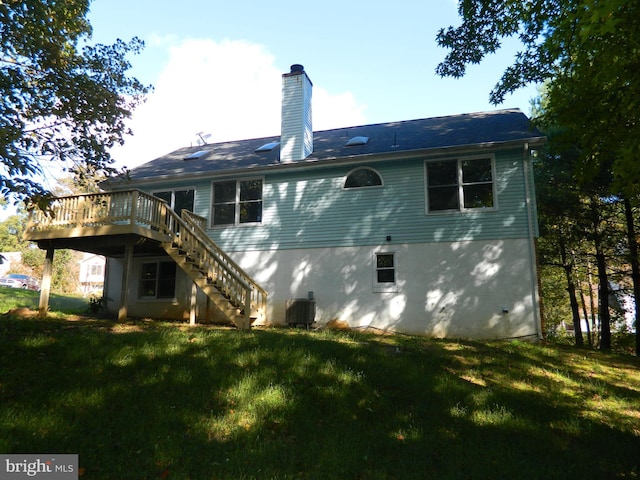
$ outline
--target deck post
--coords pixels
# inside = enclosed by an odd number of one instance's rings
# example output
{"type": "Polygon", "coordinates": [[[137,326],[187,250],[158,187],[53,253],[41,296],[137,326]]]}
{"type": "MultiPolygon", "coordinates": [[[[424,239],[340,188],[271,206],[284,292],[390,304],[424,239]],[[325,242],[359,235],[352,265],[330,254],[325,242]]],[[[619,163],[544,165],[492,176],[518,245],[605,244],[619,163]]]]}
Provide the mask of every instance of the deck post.
{"type": "Polygon", "coordinates": [[[46,255],[43,267],[43,276],[40,289],[39,310],[39,316],[46,317],[49,307],[49,303],[51,280],[53,269],[53,261],[55,250],[53,247],[47,247],[46,255]]]}
{"type": "Polygon", "coordinates": [[[192,282],[191,294],[190,307],[190,325],[194,327],[196,323],[197,301],[197,284],[194,282],[192,282]]]}
{"type": "Polygon", "coordinates": [[[133,243],[128,241],[125,247],[124,259],[121,293],[121,301],[118,313],[118,321],[122,321],[126,319],[128,315],[127,309],[129,298],[129,282],[131,270],[133,253],[133,243]]]}
{"type": "Polygon", "coordinates": [[[251,330],[251,289],[247,288],[245,292],[246,298],[245,296],[244,315],[244,324],[243,329],[251,330]]]}

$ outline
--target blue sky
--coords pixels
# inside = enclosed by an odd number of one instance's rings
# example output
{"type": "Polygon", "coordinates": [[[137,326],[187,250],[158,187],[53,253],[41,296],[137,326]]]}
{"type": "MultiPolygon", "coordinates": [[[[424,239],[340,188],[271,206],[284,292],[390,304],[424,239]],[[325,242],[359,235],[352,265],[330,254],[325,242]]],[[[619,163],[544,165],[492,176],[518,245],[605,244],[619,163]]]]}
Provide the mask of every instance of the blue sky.
{"type": "MultiPolygon", "coordinates": [[[[92,0],[89,19],[93,27],[93,42],[111,44],[118,38],[128,40],[135,36],[145,41],[146,47],[140,55],[131,56],[132,75],[156,88],[145,104],[136,109],[129,123],[135,135],[126,139],[126,145],[111,150],[117,166],[132,168],[178,148],[195,144],[197,131],[210,134],[209,142],[277,135],[280,127],[281,76],[295,63],[303,64],[313,83],[313,126],[315,130],[518,107],[528,114],[530,99],[536,96],[535,85],[519,90],[498,107],[489,104],[489,92],[512,61],[518,46],[515,40],[479,65],[471,66],[463,79],[439,78],[434,69],[447,52],[436,45],[435,36],[440,28],[460,24],[455,0],[338,1],[284,0],[259,1],[255,0],[92,0]]],[[[48,167],[42,180],[49,189],[56,186],[60,169],[48,167]]],[[[13,210],[5,208],[0,217],[6,217],[13,210]]]]}
{"type": "Polygon", "coordinates": [[[294,63],[303,64],[314,85],[314,130],[515,107],[529,114],[529,101],[536,93],[535,87],[522,89],[497,108],[488,102],[489,92],[513,57],[517,44],[507,45],[500,54],[487,59],[479,66],[472,66],[464,79],[438,78],[434,69],[447,53],[434,42],[438,29],[459,23],[455,0],[419,1],[365,2],[326,0],[322,2],[278,0],[268,2],[235,0],[214,1],[196,0],[93,0],[89,19],[94,28],[93,41],[112,44],[116,38],[129,39],[135,35],[146,42],[143,54],[131,57],[133,75],[156,88],[147,103],[136,111],[131,122],[134,133],[125,146],[112,152],[119,165],[134,166],[196,141],[196,132],[211,133],[210,142],[274,135],[279,132],[281,75],[294,63]]]}

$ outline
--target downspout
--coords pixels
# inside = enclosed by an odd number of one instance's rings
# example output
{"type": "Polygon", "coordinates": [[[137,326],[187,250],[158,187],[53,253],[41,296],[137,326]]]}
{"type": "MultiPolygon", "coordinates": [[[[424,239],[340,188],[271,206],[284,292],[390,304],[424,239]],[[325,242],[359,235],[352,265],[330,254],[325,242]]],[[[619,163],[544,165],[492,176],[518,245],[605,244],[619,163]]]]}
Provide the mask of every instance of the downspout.
{"type": "Polygon", "coordinates": [[[528,225],[528,241],[530,262],[531,289],[533,312],[537,336],[541,341],[543,338],[542,323],[540,308],[540,301],[538,280],[537,259],[533,209],[533,198],[531,181],[530,176],[530,157],[529,142],[524,142],[523,160],[526,206],[528,225]]]}

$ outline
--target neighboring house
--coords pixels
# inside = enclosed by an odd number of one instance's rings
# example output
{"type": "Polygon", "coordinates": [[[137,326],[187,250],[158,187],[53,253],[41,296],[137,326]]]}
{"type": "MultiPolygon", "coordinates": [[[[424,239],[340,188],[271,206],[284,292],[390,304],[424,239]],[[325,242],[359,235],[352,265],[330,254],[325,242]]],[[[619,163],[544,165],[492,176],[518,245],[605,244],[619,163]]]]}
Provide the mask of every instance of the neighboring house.
{"type": "Polygon", "coordinates": [[[530,151],[545,141],[518,109],[376,124],[313,132],[311,122],[311,81],[299,64],[283,75],[282,132],[277,136],[182,148],[131,170],[129,175],[104,186],[109,194],[62,199],[53,207],[59,210],[53,223],[42,216],[33,219],[26,235],[52,254],[55,248],[75,248],[107,256],[105,295],[108,309],[123,316],[233,321],[239,328],[258,323],[275,324],[338,321],[351,327],[442,337],[491,338],[539,338],[542,331],[538,295],[535,241],[538,232],[530,151]]]}
{"type": "Polygon", "coordinates": [[[105,266],[106,262],[105,257],[85,252],[82,258],[79,262],[80,267],[79,272],[79,285],[81,295],[98,294],[102,295],[104,283],[105,271],[105,266]]]}
{"type": "Polygon", "coordinates": [[[609,286],[610,292],[608,301],[609,305],[617,315],[617,323],[615,316],[611,326],[612,331],[623,330],[635,333],[636,328],[635,323],[635,300],[632,294],[632,287],[625,289],[623,285],[610,281],[609,286]]]}
{"type": "Polygon", "coordinates": [[[16,266],[21,264],[22,260],[22,256],[21,252],[2,252],[0,255],[0,277],[5,275],[11,272],[16,266]]]}

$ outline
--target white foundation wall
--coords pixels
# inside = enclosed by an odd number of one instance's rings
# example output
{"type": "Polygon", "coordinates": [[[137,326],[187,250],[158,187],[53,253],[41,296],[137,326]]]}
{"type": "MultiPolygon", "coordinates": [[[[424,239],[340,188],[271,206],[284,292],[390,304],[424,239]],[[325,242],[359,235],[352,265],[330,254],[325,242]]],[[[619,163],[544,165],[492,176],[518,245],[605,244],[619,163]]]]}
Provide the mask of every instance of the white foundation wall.
{"type": "MultiPolygon", "coordinates": [[[[286,324],[285,307],[286,300],[312,296],[316,302],[316,322],[321,325],[333,320],[345,322],[352,328],[367,328],[436,337],[465,338],[536,338],[540,336],[537,281],[528,239],[473,241],[355,247],[233,252],[229,253],[268,293],[268,324],[286,324]],[[392,287],[376,285],[375,253],[394,253],[396,282],[392,287]]],[[[191,280],[178,268],[176,282],[176,298],[169,300],[140,299],[138,293],[138,281],[141,263],[154,259],[134,258],[131,273],[128,313],[131,317],[184,320],[189,318],[191,280]]],[[[108,311],[117,312],[120,301],[122,274],[122,259],[108,259],[107,286],[108,311]]],[[[219,321],[204,294],[198,290],[197,303],[197,322],[219,321]]]]}
{"type": "Polygon", "coordinates": [[[239,252],[231,253],[232,257],[269,292],[268,313],[269,324],[285,324],[285,300],[312,296],[316,302],[316,320],[320,325],[333,320],[347,322],[351,328],[369,328],[438,337],[475,338],[514,338],[539,336],[539,316],[535,268],[532,264],[529,239],[474,241],[402,245],[239,252]],[[375,253],[394,253],[397,283],[383,292],[375,282],[375,253]]]}
{"type": "MultiPolygon", "coordinates": [[[[171,299],[140,298],[139,287],[140,270],[142,263],[153,261],[169,261],[169,257],[138,257],[133,259],[131,267],[129,283],[129,301],[127,307],[127,313],[129,317],[138,318],[147,318],[188,321],[190,317],[191,290],[193,283],[187,275],[178,268],[176,272],[176,284],[175,297],[171,299]]],[[[105,298],[107,311],[116,314],[120,306],[123,274],[123,258],[107,258],[105,298]]],[[[196,313],[197,321],[203,323],[222,321],[214,305],[210,302],[202,291],[197,289],[197,306],[196,313]]]]}

